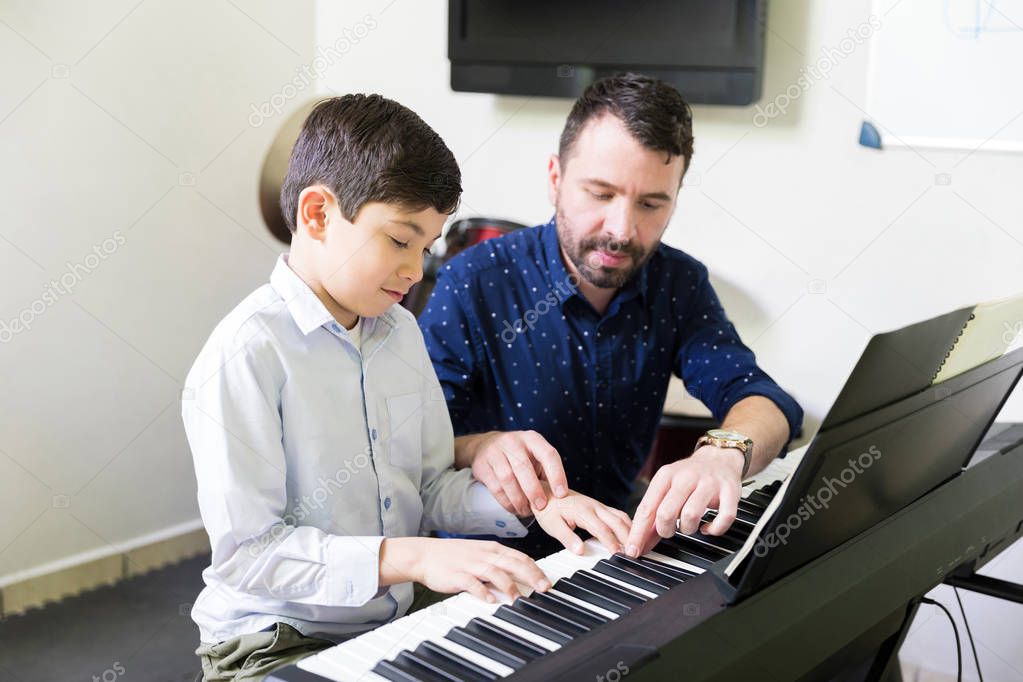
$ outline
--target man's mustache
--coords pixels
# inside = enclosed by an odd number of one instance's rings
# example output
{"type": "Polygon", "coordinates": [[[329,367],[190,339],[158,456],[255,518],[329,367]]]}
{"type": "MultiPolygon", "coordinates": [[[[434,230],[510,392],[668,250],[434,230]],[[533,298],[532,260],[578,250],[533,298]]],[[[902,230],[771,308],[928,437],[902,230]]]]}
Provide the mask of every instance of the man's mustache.
{"type": "Polygon", "coordinates": [[[592,240],[583,242],[582,247],[583,252],[598,250],[606,251],[613,254],[630,256],[633,260],[638,262],[642,257],[644,252],[642,248],[630,242],[624,242],[604,239],[606,240],[592,240]]]}

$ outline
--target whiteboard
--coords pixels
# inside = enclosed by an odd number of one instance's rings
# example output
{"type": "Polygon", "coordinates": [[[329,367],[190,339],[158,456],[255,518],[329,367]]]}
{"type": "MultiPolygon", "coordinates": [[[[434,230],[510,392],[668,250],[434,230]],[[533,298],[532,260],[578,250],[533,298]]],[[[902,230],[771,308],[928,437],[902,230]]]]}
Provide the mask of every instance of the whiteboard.
{"type": "Polygon", "coordinates": [[[1023,0],[874,0],[874,11],[881,24],[871,37],[867,105],[868,120],[879,130],[884,146],[901,146],[1023,151],[1023,0]]]}

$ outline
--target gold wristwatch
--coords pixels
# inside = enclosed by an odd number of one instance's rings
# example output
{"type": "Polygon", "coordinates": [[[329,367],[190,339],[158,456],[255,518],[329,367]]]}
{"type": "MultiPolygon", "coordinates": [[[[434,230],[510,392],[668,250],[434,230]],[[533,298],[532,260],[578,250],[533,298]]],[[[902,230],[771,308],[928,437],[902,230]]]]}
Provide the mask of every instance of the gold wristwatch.
{"type": "Polygon", "coordinates": [[[744,465],[740,478],[745,478],[750,468],[753,442],[749,437],[737,432],[719,429],[711,429],[698,439],[694,451],[704,445],[709,444],[721,448],[734,448],[740,451],[744,458],[744,465]]]}

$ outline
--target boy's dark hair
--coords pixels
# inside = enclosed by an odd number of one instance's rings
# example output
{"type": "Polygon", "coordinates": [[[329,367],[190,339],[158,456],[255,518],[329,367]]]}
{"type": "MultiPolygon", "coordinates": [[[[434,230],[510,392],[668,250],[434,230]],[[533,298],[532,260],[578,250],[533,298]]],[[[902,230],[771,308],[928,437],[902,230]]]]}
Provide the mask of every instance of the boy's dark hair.
{"type": "Polygon", "coordinates": [[[283,216],[292,234],[295,230],[299,193],[308,186],[321,183],[337,196],[342,214],[349,221],[354,220],[362,206],[371,202],[393,203],[412,210],[421,210],[431,207],[443,214],[454,213],[462,191],[460,171],[454,156],[437,133],[409,108],[376,94],[350,94],[325,100],[317,104],[305,121],[291,154],[280,197],[283,216]]]}
{"type": "Polygon", "coordinates": [[[660,80],[639,74],[625,73],[598,80],[588,86],[572,107],[560,137],[559,154],[562,164],[566,163],[579,134],[590,120],[609,113],[621,120],[634,138],[644,146],[652,150],[665,152],[670,156],[684,156],[683,176],[689,167],[693,152],[692,115],[690,107],[675,88],[660,80]]]}

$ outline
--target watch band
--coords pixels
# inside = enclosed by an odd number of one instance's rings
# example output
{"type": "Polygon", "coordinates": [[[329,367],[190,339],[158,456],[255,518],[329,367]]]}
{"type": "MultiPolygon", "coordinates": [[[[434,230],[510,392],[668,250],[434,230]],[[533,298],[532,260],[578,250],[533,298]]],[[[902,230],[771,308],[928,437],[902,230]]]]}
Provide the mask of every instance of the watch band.
{"type": "Polygon", "coordinates": [[[742,472],[740,478],[745,479],[751,465],[751,460],[753,441],[746,436],[742,439],[724,438],[715,436],[708,432],[699,438],[694,449],[698,449],[703,445],[710,444],[720,448],[729,449],[733,448],[739,450],[743,456],[744,460],[742,472]]]}

